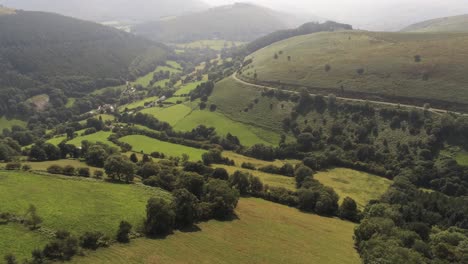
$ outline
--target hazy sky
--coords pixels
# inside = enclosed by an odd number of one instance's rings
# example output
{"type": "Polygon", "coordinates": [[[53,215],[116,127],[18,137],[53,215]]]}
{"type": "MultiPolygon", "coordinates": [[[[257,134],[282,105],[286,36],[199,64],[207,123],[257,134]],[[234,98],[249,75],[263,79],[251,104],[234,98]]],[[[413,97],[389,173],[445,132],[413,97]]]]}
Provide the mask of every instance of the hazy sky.
{"type": "Polygon", "coordinates": [[[237,2],[249,2],[284,11],[309,13],[318,15],[318,16],[343,22],[354,24],[355,27],[359,27],[373,29],[384,27],[388,29],[397,29],[410,23],[418,22],[422,20],[446,16],[464,14],[468,14],[468,0],[256,0],[238,1],[232,0],[204,0],[211,5],[219,5],[237,2]]]}

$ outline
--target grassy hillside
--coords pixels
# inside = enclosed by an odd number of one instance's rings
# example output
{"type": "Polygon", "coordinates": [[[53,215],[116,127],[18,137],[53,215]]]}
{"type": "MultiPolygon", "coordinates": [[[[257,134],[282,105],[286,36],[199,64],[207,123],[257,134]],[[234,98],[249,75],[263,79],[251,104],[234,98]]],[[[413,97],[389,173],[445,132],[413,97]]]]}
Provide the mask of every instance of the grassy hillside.
{"type": "Polygon", "coordinates": [[[467,89],[468,79],[466,73],[468,57],[468,34],[443,33],[431,34],[403,33],[385,33],[355,31],[347,32],[319,33],[296,37],[279,42],[253,53],[246,59],[254,59],[252,63],[243,68],[242,78],[254,82],[256,72],[258,83],[268,83],[287,88],[307,86],[311,92],[334,93],[338,95],[378,100],[387,100],[402,103],[412,103],[422,106],[426,101],[437,107],[452,109],[467,109],[468,95],[467,89]]]}
{"type": "Polygon", "coordinates": [[[108,140],[108,137],[113,133],[111,132],[100,131],[98,132],[84,136],[79,136],[67,142],[67,144],[71,144],[77,146],[81,146],[81,142],[85,140],[89,141],[94,143],[99,142],[118,148],[120,148],[118,146],[108,140]]]}
{"type": "Polygon", "coordinates": [[[9,212],[21,215],[26,211],[30,204],[34,204],[37,208],[37,212],[43,219],[43,226],[52,230],[65,229],[75,234],[80,234],[86,231],[101,231],[108,235],[113,236],[117,229],[119,221],[126,220],[137,226],[144,217],[146,201],[153,196],[169,198],[171,195],[158,189],[134,185],[120,185],[85,179],[78,179],[56,176],[46,176],[28,173],[0,172],[0,200],[9,202],[0,204],[0,212],[9,212]]]}
{"type": "Polygon", "coordinates": [[[402,31],[407,32],[468,32],[468,15],[459,15],[461,16],[456,16],[440,18],[431,20],[425,21],[411,25],[403,29],[402,31]]]}
{"type": "Polygon", "coordinates": [[[353,198],[361,209],[367,205],[370,200],[379,199],[381,195],[385,193],[392,182],[384,178],[374,175],[349,169],[339,168],[323,172],[318,172],[313,178],[321,182],[321,183],[334,189],[340,197],[340,203],[347,196],[353,198]]]}
{"type": "Polygon", "coordinates": [[[0,232],[2,235],[2,239],[0,239],[0,256],[2,256],[2,262],[4,254],[12,254],[16,256],[17,260],[21,262],[21,261],[25,259],[30,258],[32,250],[43,247],[47,242],[47,237],[37,232],[31,232],[28,228],[23,226],[19,224],[10,223],[6,225],[0,225],[0,232]]]}
{"type": "Polygon", "coordinates": [[[287,28],[288,24],[285,20],[285,15],[269,9],[249,4],[241,3],[237,3],[232,5],[217,7],[204,11],[185,15],[173,18],[143,24],[135,26],[134,30],[137,34],[145,36],[155,40],[172,43],[191,42],[199,40],[216,39],[220,39],[232,41],[249,41],[277,30],[287,28]]]}
{"type": "Polygon", "coordinates": [[[189,155],[190,159],[196,161],[201,159],[202,154],[206,152],[205,150],[193,148],[185,146],[157,140],[146,136],[136,135],[128,136],[118,139],[122,142],[128,143],[133,147],[133,151],[140,152],[142,151],[147,154],[151,154],[153,152],[158,152],[163,153],[170,156],[176,157],[180,157],[184,154],[189,155]]]}
{"type": "Polygon", "coordinates": [[[127,245],[116,245],[109,248],[90,253],[89,256],[74,259],[74,263],[156,263],[160,264],[167,263],[291,263],[357,264],[361,262],[353,246],[352,239],[354,224],[338,220],[300,212],[295,209],[257,199],[241,199],[236,210],[237,220],[223,222],[213,221],[199,224],[200,231],[190,232],[178,232],[164,239],[158,240],[138,239],[127,245]]]}

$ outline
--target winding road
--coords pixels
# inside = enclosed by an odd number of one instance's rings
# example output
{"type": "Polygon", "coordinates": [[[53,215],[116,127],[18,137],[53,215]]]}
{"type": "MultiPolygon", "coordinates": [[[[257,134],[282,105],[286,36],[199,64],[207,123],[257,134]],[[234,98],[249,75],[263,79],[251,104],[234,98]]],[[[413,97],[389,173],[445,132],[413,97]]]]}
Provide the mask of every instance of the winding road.
{"type": "MultiPolygon", "coordinates": [[[[382,105],[396,107],[401,107],[415,109],[425,110],[425,108],[420,106],[411,105],[394,103],[379,101],[368,100],[352,98],[342,97],[337,97],[336,96],[337,100],[352,102],[369,102],[369,103],[382,105]]],[[[247,85],[253,87],[264,89],[275,90],[292,93],[298,94],[299,92],[295,91],[291,91],[267,86],[250,83],[243,80],[238,77],[236,71],[231,77],[236,81],[245,85],[247,85]]],[[[428,111],[439,114],[443,114],[448,112],[447,110],[434,108],[430,108],[428,111]]],[[[467,116],[468,114],[457,112],[449,111],[453,113],[460,115],[467,116]]],[[[312,94],[310,95],[314,95],[316,94],[312,94]]]]}

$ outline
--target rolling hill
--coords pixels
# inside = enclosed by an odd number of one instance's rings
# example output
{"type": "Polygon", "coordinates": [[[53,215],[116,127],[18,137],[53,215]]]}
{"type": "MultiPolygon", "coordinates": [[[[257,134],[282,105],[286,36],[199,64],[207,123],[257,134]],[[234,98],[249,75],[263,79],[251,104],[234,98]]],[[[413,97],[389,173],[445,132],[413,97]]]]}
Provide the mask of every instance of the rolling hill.
{"type": "Polygon", "coordinates": [[[18,103],[25,101],[29,97],[40,94],[48,94],[55,89],[61,90],[68,96],[75,94],[86,93],[98,88],[119,84],[126,79],[131,79],[154,70],[157,64],[164,61],[169,51],[165,46],[115,29],[97,24],[50,13],[25,11],[15,11],[17,13],[0,15],[0,92],[2,96],[0,104],[0,113],[8,110],[11,105],[7,100],[14,99],[18,103]]]}
{"type": "Polygon", "coordinates": [[[0,4],[18,9],[37,11],[44,11],[58,13],[78,18],[102,22],[114,20],[121,21],[131,20],[146,21],[156,20],[162,17],[178,15],[182,14],[186,12],[191,12],[208,8],[208,5],[199,0],[134,0],[130,1],[126,0],[69,0],[65,1],[61,0],[0,0],[0,4]]]}
{"type": "Polygon", "coordinates": [[[425,21],[411,25],[407,27],[402,30],[404,32],[468,32],[468,14],[466,15],[454,16],[441,18],[425,21]]]}
{"type": "Polygon", "coordinates": [[[141,35],[146,36],[155,40],[166,42],[189,42],[197,40],[210,39],[221,39],[235,41],[249,41],[278,30],[297,26],[301,23],[294,16],[251,4],[239,3],[236,4],[212,8],[206,11],[189,14],[169,19],[141,24],[134,27],[134,32],[141,35]]]}
{"type": "Polygon", "coordinates": [[[252,62],[244,66],[241,77],[250,82],[292,89],[308,87],[310,91],[325,94],[334,93],[340,96],[374,100],[383,100],[397,103],[410,104],[421,106],[425,103],[429,103],[434,107],[453,110],[468,110],[468,95],[467,90],[468,78],[466,74],[468,55],[468,34],[445,33],[429,34],[407,33],[387,33],[356,31],[345,31],[343,32],[319,33],[291,38],[271,45],[248,56],[246,62],[252,62]]]}

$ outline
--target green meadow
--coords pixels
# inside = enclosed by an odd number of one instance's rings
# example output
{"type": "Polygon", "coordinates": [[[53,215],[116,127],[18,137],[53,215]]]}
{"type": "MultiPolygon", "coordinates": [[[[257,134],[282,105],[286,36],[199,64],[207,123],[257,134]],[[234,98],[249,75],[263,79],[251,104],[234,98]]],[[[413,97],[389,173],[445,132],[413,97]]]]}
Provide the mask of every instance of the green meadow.
{"type": "Polygon", "coordinates": [[[21,261],[31,257],[31,252],[35,249],[39,249],[43,247],[48,241],[48,237],[38,232],[32,232],[26,227],[20,224],[14,223],[10,223],[5,225],[0,225],[0,232],[2,239],[0,239],[0,253],[1,261],[3,261],[3,257],[7,254],[13,254],[20,263],[21,261]]]}
{"type": "Polygon", "coordinates": [[[213,220],[208,222],[198,224],[199,231],[187,232],[178,231],[164,239],[135,239],[129,245],[117,244],[105,249],[101,249],[95,252],[89,252],[87,256],[75,258],[72,263],[89,264],[93,263],[110,264],[134,264],[141,263],[154,264],[185,263],[189,264],[208,263],[262,263],[281,264],[285,263],[300,264],[310,263],[333,264],[357,264],[361,263],[359,256],[355,249],[352,237],[355,224],[332,218],[321,217],[313,214],[301,213],[296,209],[254,198],[241,198],[236,209],[237,219],[222,222],[213,220]]]}
{"type": "Polygon", "coordinates": [[[111,132],[100,131],[98,132],[84,136],[79,136],[67,142],[67,144],[71,144],[77,146],[81,146],[81,142],[85,140],[89,141],[94,143],[99,142],[118,148],[120,148],[118,146],[108,140],[108,137],[113,133],[111,132]]]}
{"type": "Polygon", "coordinates": [[[31,203],[36,206],[38,215],[43,218],[42,226],[52,230],[64,229],[76,234],[81,234],[87,231],[100,231],[113,238],[121,220],[127,220],[136,226],[140,225],[145,213],[145,207],[147,200],[151,197],[161,197],[170,199],[170,194],[159,189],[136,185],[123,185],[108,183],[91,179],[87,179],[61,176],[51,176],[20,172],[2,172],[0,174],[0,200],[9,202],[0,204],[0,212],[8,212],[20,215],[24,214],[31,203]]]}
{"type": "Polygon", "coordinates": [[[4,116],[3,116],[1,117],[0,118],[0,131],[3,131],[3,129],[10,129],[14,126],[16,125],[19,126],[24,127],[26,126],[26,122],[22,121],[23,120],[13,119],[9,119],[4,116]]]}
{"type": "Polygon", "coordinates": [[[162,141],[151,138],[146,136],[138,135],[132,135],[118,139],[122,142],[128,143],[133,147],[133,151],[138,152],[142,152],[147,154],[151,154],[153,152],[158,152],[163,153],[169,156],[180,157],[184,154],[189,155],[190,159],[196,161],[201,159],[202,154],[206,152],[205,150],[193,148],[185,146],[162,141]]]}
{"type": "Polygon", "coordinates": [[[314,178],[326,186],[332,187],[340,197],[340,203],[347,196],[353,198],[361,209],[365,207],[370,200],[379,199],[387,190],[392,183],[390,180],[374,175],[350,169],[341,168],[337,168],[315,174],[314,178]]]}

